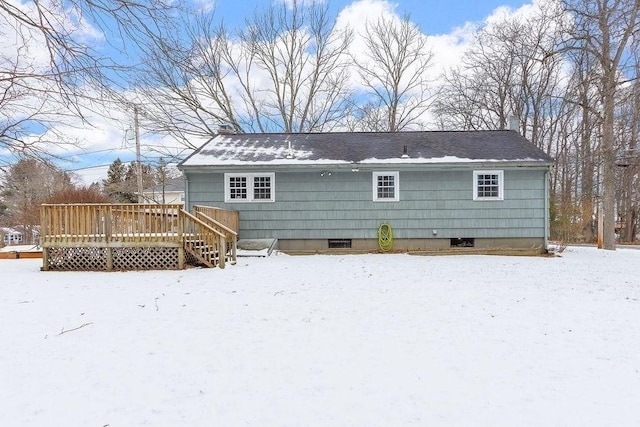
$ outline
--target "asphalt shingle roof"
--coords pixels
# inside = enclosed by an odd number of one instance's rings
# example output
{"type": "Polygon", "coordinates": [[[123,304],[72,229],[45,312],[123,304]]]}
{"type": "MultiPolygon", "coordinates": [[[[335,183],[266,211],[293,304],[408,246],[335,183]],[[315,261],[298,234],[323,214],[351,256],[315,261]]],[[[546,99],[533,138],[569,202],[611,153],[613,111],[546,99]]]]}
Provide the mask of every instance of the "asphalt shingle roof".
{"type": "Polygon", "coordinates": [[[182,162],[182,166],[195,166],[276,162],[280,160],[299,161],[316,161],[358,163],[376,160],[393,160],[400,163],[403,161],[415,163],[422,160],[426,163],[435,159],[445,159],[453,163],[457,161],[520,161],[552,163],[553,159],[515,131],[499,130],[495,131],[436,131],[355,133],[349,132],[323,133],[303,133],[291,134],[279,133],[257,134],[222,134],[215,137],[182,162]],[[406,149],[407,156],[403,157],[406,149]]]}

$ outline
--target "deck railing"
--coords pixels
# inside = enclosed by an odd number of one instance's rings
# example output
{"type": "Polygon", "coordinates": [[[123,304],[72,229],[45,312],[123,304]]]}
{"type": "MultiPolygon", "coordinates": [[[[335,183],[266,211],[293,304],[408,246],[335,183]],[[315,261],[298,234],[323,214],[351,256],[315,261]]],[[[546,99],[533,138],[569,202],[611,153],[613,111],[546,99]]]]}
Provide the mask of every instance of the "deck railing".
{"type": "Polygon", "coordinates": [[[42,204],[41,209],[41,246],[97,246],[101,244],[118,242],[127,244],[131,246],[144,245],[151,243],[172,242],[176,243],[180,242],[180,222],[178,217],[181,205],[133,204],[68,204],[58,205],[42,204]]]}
{"type": "Polygon", "coordinates": [[[210,225],[193,215],[181,209],[181,218],[183,223],[185,248],[195,256],[203,263],[212,267],[218,265],[223,269],[225,266],[227,247],[226,238],[224,234],[214,229],[210,225]]]}
{"type": "Polygon", "coordinates": [[[227,243],[227,251],[231,256],[232,262],[235,262],[237,255],[237,245],[238,237],[237,228],[233,229],[224,224],[230,224],[237,227],[238,219],[238,212],[203,206],[194,206],[194,211],[195,217],[204,222],[218,232],[224,235],[227,243]],[[215,215],[213,217],[209,215],[215,215]]]}
{"type": "MultiPolygon", "coordinates": [[[[236,231],[210,218],[202,212],[213,212],[204,208],[194,215],[182,210],[182,206],[177,204],[166,205],[150,204],[43,204],[41,208],[41,244],[47,254],[49,248],[107,248],[107,270],[113,265],[111,260],[113,248],[175,248],[179,248],[179,269],[183,266],[183,248],[193,253],[201,261],[208,265],[224,267],[225,259],[227,255],[227,242],[233,242],[232,261],[235,261],[235,241],[236,231]]],[[[217,209],[217,216],[230,224],[234,224],[233,215],[217,209]]],[[[45,264],[44,269],[48,269],[47,256],[43,256],[45,264]]]]}
{"type": "Polygon", "coordinates": [[[193,208],[194,215],[202,214],[231,230],[235,230],[237,234],[239,227],[239,212],[209,206],[195,205],[193,208]]]}

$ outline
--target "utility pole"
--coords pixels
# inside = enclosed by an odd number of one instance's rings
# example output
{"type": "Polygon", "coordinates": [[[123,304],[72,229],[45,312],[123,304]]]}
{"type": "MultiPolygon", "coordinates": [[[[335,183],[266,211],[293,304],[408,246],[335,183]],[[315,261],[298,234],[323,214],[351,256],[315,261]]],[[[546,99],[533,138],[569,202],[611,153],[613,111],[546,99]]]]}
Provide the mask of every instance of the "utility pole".
{"type": "Polygon", "coordinates": [[[137,181],[138,203],[140,204],[144,202],[143,193],[142,176],[141,153],[140,144],[139,129],[138,114],[138,110],[137,106],[134,106],[134,130],[135,134],[136,154],[136,175],[137,181]]]}

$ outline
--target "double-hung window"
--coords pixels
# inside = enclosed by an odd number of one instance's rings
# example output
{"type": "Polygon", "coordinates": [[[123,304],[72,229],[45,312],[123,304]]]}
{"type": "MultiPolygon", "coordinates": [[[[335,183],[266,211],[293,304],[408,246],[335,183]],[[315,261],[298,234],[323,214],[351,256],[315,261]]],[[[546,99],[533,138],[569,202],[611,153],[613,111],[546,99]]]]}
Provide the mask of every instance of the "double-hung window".
{"type": "Polygon", "coordinates": [[[389,202],[399,201],[399,172],[373,172],[373,201],[391,201],[389,202]]]}
{"type": "Polygon", "coordinates": [[[478,170],[473,172],[473,200],[504,200],[504,175],[502,170],[478,170]]]}
{"type": "Polygon", "coordinates": [[[227,173],[225,176],[225,202],[229,203],[236,202],[275,202],[275,173],[227,173]]]}

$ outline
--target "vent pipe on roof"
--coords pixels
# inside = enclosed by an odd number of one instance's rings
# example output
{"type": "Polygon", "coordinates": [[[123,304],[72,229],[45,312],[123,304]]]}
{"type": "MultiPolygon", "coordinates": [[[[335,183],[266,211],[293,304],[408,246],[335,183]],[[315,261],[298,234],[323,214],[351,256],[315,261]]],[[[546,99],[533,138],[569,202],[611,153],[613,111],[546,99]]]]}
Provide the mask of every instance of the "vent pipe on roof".
{"type": "Polygon", "coordinates": [[[403,153],[401,157],[404,158],[409,158],[407,145],[404,145],[403,148],[403,153]]]}
{"type": "Polygon", "coordinates": [[[286,156],[287,159],[293,159],[293,152],[290,139],[289,141],[288,139],[288,152],[286,156]]]}

